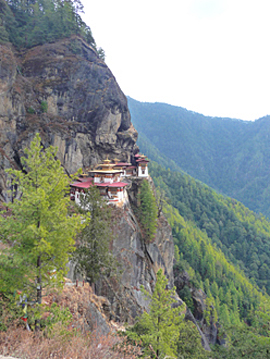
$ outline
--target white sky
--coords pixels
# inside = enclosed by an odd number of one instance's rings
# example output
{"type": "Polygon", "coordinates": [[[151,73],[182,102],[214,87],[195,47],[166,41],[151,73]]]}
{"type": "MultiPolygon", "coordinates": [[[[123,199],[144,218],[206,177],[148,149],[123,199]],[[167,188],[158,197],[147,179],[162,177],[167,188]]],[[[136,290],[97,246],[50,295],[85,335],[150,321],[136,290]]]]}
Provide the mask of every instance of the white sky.
{"type": "Polygon", "coordinates": [[[113,73],[123,92],[136,100],[150,102],[164,102],[206,115],[238,118],[244,120],[254,120],[270,113],[270,0],[135,0],[81,0],[85,8],[84,20],[91,28],[98,47],[102,47],[105,51],[107,64],[113,73]]]}

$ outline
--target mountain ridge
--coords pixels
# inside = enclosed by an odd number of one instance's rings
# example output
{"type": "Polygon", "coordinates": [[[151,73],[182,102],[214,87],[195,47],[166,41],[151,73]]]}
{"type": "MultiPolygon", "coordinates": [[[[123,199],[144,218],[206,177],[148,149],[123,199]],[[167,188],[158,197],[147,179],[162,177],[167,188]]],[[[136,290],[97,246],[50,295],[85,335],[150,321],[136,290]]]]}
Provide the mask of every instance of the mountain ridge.
{"type": "MultiPolygon", "coordinates": [[[[133,122],[137,129],[144,137],[142,150],[147,153],[144,146],[153,145],[167,158],[174,161],[184,172],[201,181],[223,194],[235,198],[257,213],[261,212],[265,215],[269,216],[268,202],[270,198],[270,170],[268,165],[270,158],[270,144],[268,140],[270,133],[270,116],[266,116],[253,122],[227,118],[209,117],[189,111],[180,107],[158,103],[144,103],[128,98],[129,107],[133,122]]],[[[140,137],[138,143],[141,147],[140,137]]]]}

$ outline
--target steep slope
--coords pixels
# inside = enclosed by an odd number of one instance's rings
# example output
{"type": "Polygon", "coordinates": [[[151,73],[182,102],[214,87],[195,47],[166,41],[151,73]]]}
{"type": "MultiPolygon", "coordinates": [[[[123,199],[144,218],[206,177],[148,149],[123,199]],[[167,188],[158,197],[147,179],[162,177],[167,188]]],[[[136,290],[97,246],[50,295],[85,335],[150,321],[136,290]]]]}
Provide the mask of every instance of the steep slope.
{"type": "Polygon", "coordinates": [[[141,103],[129,98],[129,105],[132,116],[133,122],[139,132],[144,134],[144,141],[138,143],[146,154],[152,144],[166,157],[171,160],[184,171],[222,193],[237,199],[253,210],[269,216],[270,212],[268,204],[270,193],[269,181],[270,177],[269,161],[270,151],[268,138],[270,134],[270,118],[266,117],[254,122],[248,122],[232,119],[207,117],[181,108],[159,103],[141,103]]]}
{"type": "Polygon", "coordinates": [[[211,240],[211,243],[220,248],[228,260],[242,270],[251,281],[256,282],[259,287],[270,293],[270,283],[269,279],[270,271],[270,264],[269,260],[270,252],[270,225],[269,221],[249,210],[238,201],[219,195],[213,190],[205,185],[185,174],[169,171],[154,163],[151,163],[150,168],[155,184],[161,188],[169,199],[172,206],[176,208],[185,220],[193,222],[197,228],[205,232],[211,240]]]}
{"type": "MultiPolygon", "coordinates": [[[[59,147],[57,156],[68,173],[73,173],[81,167],[88,168],[107,158],[111,159],[117,157],[124,162],[132,162],[134,154],[138,151],[136,143],[137,133],[132,124],[126,98],[106,65],[98,56],[95,50],[78,36],[18,52],[9,45],[0,45],[2,64],[1,81],[0,116],[0,177],[1,200],[7,200],[9,184],[4,170],[10,167],[21,168],[20,158],[25,147],[28,147],[36,132],[40,133],[44,146],[54,145],[59,147]]],[[[162,267],[167,275],[171,286],[173,286],[173,266],[174,246],[170,227],[164,217],[159,217],[158,228],[155,240],[147,245],[144,243],[139,225],[129,205],[121,209],[114,209],[115,229],[115,239],[112,245],[112,250],[124,269],[120,282],[113,283],[101,282],[97,284],[97,292],[108,297],[112,304],[111,317],[121,321],[133,320],[147,305],[140,290],[140,285],[144,285],[150,292],[155,284],[155,274],[158,268],[162,267]]],[[[132,180],[129,186],[130,201],[136,206],[138,188],[141,180],[132,180]]]]}
{"type": "Polygon", "coordinates": [[[218,354],[213,354],[213,358],[233,358],[238,357],[235,353],[239,351],[246,354],[248,358],[257,357],[257,351],[263,353],[261,357],[270,349],[269,331],[265,330],[269,317],[270,310],[269,283],[270,222],[264,218],[257,215],[235,200],[219,195],[212,189],[187,175],[167,170],[156,163],[150,162],[150,172],[156,185],[163,207],[163,211],[172,228],[174,240],[177,247],[174,270],[175,283],[179,295],[185,302],[208,338],[209,343],[223,343],[232,340],[233,346],[228,345],[220,357],[220,348],[216,348],[218,354]],[[251,342],[245,338],[239,339],[245,330],[247,337],[252,338],[251,342]]]}
{"type": "Polygon", "coordinates": [[[68,39],[64,39],[57,42],[35,47],[25,51],[17,52],[9,45],[0,45],[1,68],[0,87],[0,199],[7,199],[6,190],[8,186],[4,172],[7,167],[14,166],[20,167],[20,157],[24,147],[28,146],[33,137],[35,132],[40,132],[45,147],[52,145],[59,146],[58,157],[68,173],[73,173],[81,167],[86,168],[94,165],[108,156],[117,157],[125,161],[132,161],[132,155],[137,149],[136,145],[137,133],[132,125],[126,99],[110,70],[98,56],[94,49],[79,37],[74,36],[68,39]]]}

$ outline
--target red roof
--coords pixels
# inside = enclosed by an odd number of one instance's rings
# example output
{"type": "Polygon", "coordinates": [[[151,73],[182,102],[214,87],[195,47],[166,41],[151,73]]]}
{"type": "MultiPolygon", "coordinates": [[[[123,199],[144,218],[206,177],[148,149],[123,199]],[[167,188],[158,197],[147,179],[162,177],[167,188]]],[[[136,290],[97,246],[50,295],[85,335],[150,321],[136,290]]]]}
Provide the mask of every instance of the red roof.
{"type": "Polygon", "coordinates": [[[124,187],[128,185],[127,183],[120,182],[117,182],[113,183],[98,183],[97,186],[100,187],[124,187]]]}
{"type": "Polygon", "coordinates": [[[70,186],[80,188],[89,188],[94,185],[93,184],[92,182],[75,182],[71,184],[70,185],[70,186]]]}
{"type": "Polygon", "coordinates": [[[135,158],[140,157],[143,155],[139,154],[137,154],[133,157],[137,157],[135,158]]]}

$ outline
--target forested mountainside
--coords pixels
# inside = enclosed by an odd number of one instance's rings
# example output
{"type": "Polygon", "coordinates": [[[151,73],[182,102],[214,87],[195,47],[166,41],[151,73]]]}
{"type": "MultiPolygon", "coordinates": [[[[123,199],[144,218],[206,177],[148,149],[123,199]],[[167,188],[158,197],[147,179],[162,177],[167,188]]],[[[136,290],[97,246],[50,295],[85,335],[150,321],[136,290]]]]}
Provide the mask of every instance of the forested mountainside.
{"type": "MultiPolygon", "coordinates": [[[[92,221],[86,222],[76,215],[77,210],[59,188],[59,184],[70,183],[68,175],[82,168],[86,170],[107,158],[135,162],[134,156],[138,153],[137,133],[132,124],[126,98],[103,59],[104,52],[97,48],[90,29],[81,19],[82,6],[80,0],[0,0],[0,49],[1,63],[0,86],[0,201],[6,204],[1,206],[0,247],[1,266],[0,277],[0,350],[26,356],[24,348],[38,344],[29,341],[33,336],[25,331],[18,335],[14,323],[24,326],[25,318],[33,330],[42,330],[45,345],[40,353],[34,348],[28,358],[58,356],[84,358],[89,357],[89,345],[100,351],[97,355],[115,357],[123,356],[111,351],[107,336],[101,345],[85,332],[93,329],[98,322],[98,330],[107,333],[113,324],[112,320],[134,323],[135,316],[143,312],[142,321],[131,329],[132,335],[137,331],[136,344],[140,335],[144,335],[145,343],[130,354],[129,350],[134,348],[134,342],[126,343],[114,336],[125,352],[121,352],[127,359],[143,355],[146,348],[157,358],[171,354],[171,338],[176,338],[174,356],[196,359],[215,358],[247,358],[266,359],[270,352],[269,329],[270,316],[269,281],[269,223],[262,217],[258,217],[234,200],[226,199],[182,172],[172,172],[154,163],[149,167],[158,188],[156,199],[151,178],[146,181],[136,178],[126,179],[129,199],[123,208],[112,208],[111,215],[103,219],[100,213],[106,214],[99,199],[87,208],[98,208],[97,213],[86,214],[92,221]],[[68,281],[61,301],[52,293],[42,312],[42,296],[59,284],[63,285],[63,265],[86,239],[95,244],[96,257],[101,255],[98,269],[92,268],[100,279],[92,279],[95,292],[82,282],[74,289],[75,284],[68,281]],[[74,248],[74,238],[67,238],[63,218],[68,221],[74,218],[83,230],[74,248]],[[155,302],[152,312],[140,286],[144,286],[148,292],[148,298],[163,299],[161,311],[165,310],[172,325],[168,325],[155,302]],[[114,265],[106,267],[103,260],[108,253],[120,266],[113,275],[114,265]],[[202,337],[205,348],[209,349],[208,343],[227,344],[207,353],[200,345],[202,337]],[[157,328],[149,319],[147,309],[150,317],[163,319],[162,326],[157,328]],[[29,297],[29,307],[18,306],[18,301],[29,297]],[[35,154],[22,159],[31,143],[35,154]],[[36,158],[41,167],[30,168],[31,161],[36,158]],[[196,325],[185,322],[182,315],[174,315],[177,310],[196,325]],[[84,356],[79,352],[65,352],[66,346],[69,350],[84,349],[84,356]],[[7,169],[14,177],[14,186],[9,180],[7,169]],[[168,329],[177,328],[176,332],[166,337],[168,329]],[[160,337],[165,344],[161,352],[158,344],[160,337]],[[180,299],[172,289],[174,279],[180,299]],[[180,297],[185,300],[190,310],[183,305],[180,297]],[[176,246],[175,257],[171,226],[176,246]],[[31,142],[33,138],[38,138],[38,144],[31,142]],[[59,150],[50,149],[50,145],[57,146],[59,150]],[[158,271],[163,287],[158,281],[158,271]],[[101,247],[104,240],[107,246],[101,247]]],[[[187,134],[193,134],[193,143],[183,146],[181,155],[195,168],[219,160],[225,165],[225,158],[214,158],[210,144],[216,141],[214,119],[208,119],[199,130],[192,114],[187,134]],[[206,157],[202,163],[198,151],[206,157]],[[208,137],[199,137],[200,132],[205,132],[208,137]],[[189,159],[188,151],[195,156],[189,159]]],[[[135,120],[150,154],[175,171],[179,168],[174,158],[168,160],[168,153],[161,154],[148,140],[148,132],[153,126],[145,121],[142,113],[143,126],[135,120]]],[[[229,158],[234,148],[228,124],[232,122],[235,126],[233,131],[241,138],[241,121],[224,120],[218,129],[228,135],[220,140],[223,153],[229,158]]],[[[156,133],[156,143],[173,143],[175,138],[170,131],[165,114],[163,134],[156,133]]],[[[80,248],[92,257],[92,250],[80,248]]],[[[178,148],[171,153],[181,153],[178,148]]],[[[217,182],[218,172],[213,172],[217,182]]],[[[90,279],[87,271],[84,278],[90,279]]]]}
{"type": "MultiPolygon", "coordinates": [[[[84,23],[80,15],[83,11],[83,6],[80,0],[67,1],[55,0],[36,0],[32,1],[22,0],[0,0],[0,43],[4,43],[11,42],[17,48],[28,48],[54,41],[61,38],[68,37],[75,34],[82,37],[85,41],[96,49],[96,44],[89,26],[84,23]]],[[[98,51],[101,57],[104,57],[104,52],[100,47],[98,51]]]]}
{"type": "MultiPolygon", "coordinates": [[[[208,117],[187,110],[182,108],[160,103],[142,103],[129,98],[128,100],[133,122],[138,131],[144,135],[143,142],[138,141],[142,149],[147,155],[150,148],[150,144],[154,145],[166,158],[174,161],[177,166],[187,173],[205,183],[220,192],[241,201],[244,205],[258,213],[263,213],[266,217],[270,215],[269,201],[270,197],[270,144],[269,140],[270,132],[270,117],[266,116],[254,122],[247,122],[239,120],[226,118],[208,117]]],[[[167,163],[174,170],[172,163],[167,163]]]]}
{"type": "Polygon", "coordinates": [[[208,323],[219,318],[219,322],[227,334],[223,337],[221,327],[218,334],[219,339],[226,338],[230,340],[233,345],[223,353],[223,348],[215,348],[218,352],[214,358],[237,358],[246,352],[246,357],[255,358],[264,358],[270,348],[269,333],[266,329],[270,307],[269,284],[270,222],[263,217],[259,217],[237,201],[217,194],[214,190],[184,174],[167,170],[153,161],[150,166],[150,172],[157,187],[159,201],[163,204],[163,210],[172,227],[175,243],[177,248],[175,259],[175,282],[180,296],[187,304],[197,319],[202,319],[201,314],[208,323]],[[198,313],[194,306],[197,299],[193,287],[203,289],[207,295],[207,306],[203,313],[198,313]],[[187,272],[186,280],[183,280],[183,271],[187,272]]]}
{"type": "Polygon", "coordinates": [[[180,215],[187,221],[194,223],[196,227],[205,233],[215,247],[221,250],[227,259],[235,265],[238,270],[244,272],[247,277],[252,283],[256,283],[261,290],[266,291],[270,294],[270,222],[262,216],[259,216],[234,199],[217,194],[214,190],[189,176],[181,173],[167,170],[154,162],[150,164],[151,174],[153,177],[156,185],[160,187],[172,206],[177,209],[180,215]]]}

